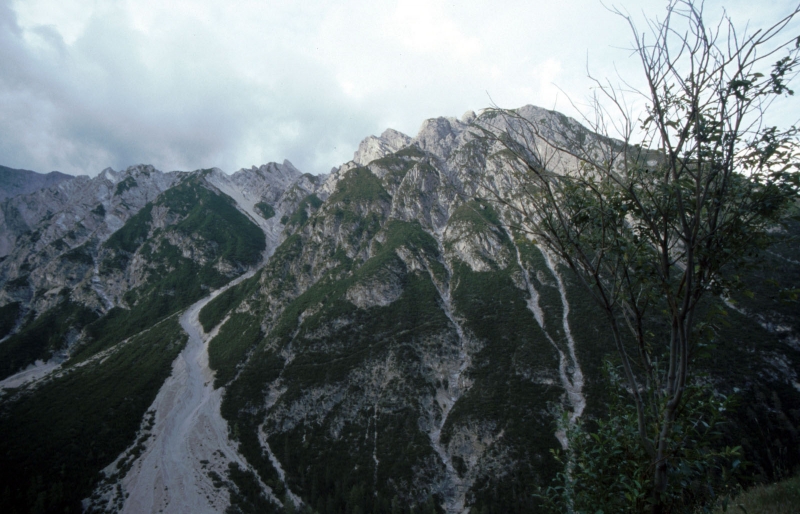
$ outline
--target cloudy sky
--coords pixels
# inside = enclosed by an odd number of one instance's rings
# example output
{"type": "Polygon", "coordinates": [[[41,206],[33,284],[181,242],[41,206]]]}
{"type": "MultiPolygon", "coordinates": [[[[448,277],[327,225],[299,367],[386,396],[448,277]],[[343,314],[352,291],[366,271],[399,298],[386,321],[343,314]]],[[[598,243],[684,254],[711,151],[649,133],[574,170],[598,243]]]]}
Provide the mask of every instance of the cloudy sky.
{"type": "MultiPolygon", "coordinates": [[[[321,174],[350,159],[360,140],[391,127],[413,136],[424,119],[439,116],[460,117],[465,111],[482,109],[493,102],[505,108],[532,103],[574,115],[567,96],[580,103],[591,92],[585,66],[597,77],[613,77],[616,72],[635,80],[637,62],[629,53],[631,34],[623,20],[609,13],[598,0],[473,0],[320,1],[239,0],[0,0],[0,163],[9,167],[94,175],[109,165],[116,169],[147,162],[164,171],[216,166],[228,171],[287,158],[303,171],[321,174]]],[[[789,10],[796,2],[708,1],[705,10],[716,19],[724,5],[736,23],[758,26],[789,10]]],[[[617,0],[638,19],[663,15],[665,0],[617,0]]]]}

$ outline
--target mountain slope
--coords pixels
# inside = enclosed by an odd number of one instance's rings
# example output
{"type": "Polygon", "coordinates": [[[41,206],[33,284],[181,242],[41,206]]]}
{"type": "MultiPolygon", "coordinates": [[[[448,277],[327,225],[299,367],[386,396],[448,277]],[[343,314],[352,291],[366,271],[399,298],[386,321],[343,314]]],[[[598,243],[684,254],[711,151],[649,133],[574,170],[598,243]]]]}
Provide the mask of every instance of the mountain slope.
{"type": "MultiPolygon", "coordinates": [[[[136,167],[119,174],[107,171],[76,190],[37,193],[40,197],[24,197],[10,207],[29,206],[34,213],[48,209],[36,201],[71,194],[84,199],[94,186],[100,201],[94,205],[63,199],[63,211],[42,216],[33,228],[44,235],[34,244],[20,244],[2,263],[6,278],[3,293],[16,295],[16,320],[0,346],[0,363],[4,378],[37,359],[48,361],[46,378],[19,389],[7,389],[21,384],[15,376],[1,382],[0,425],[4,491],[0,503],[20,512],[36,509],[78,511],[99,477],[97,473],[132,444],[146,414],[187,340],[177,318],[177,312],[259,263],[275,249],[275,238],[270,239],[245,206],[241,206],[208,180],[219,171],[163,174],[149,167],[136,167]],[[99,211],[104,204],[109,207],[94,231],[84,230],[64,242],[59,254],[48,243],[64,229],[62,219],[76,219],[66,213],[99,211]],[[115,232],[106,227],[119,211],[128,217],[115,232]],[[39,262],[43,270],[24,267],[24,263],[39,262]],[[117,187],[108,187],[109,177],[116,178],[117,187]]],[[[248,183],[265,191],[272,180],[277,213],[293,208],[293,199],[309,182],[290,166],[276,166],[248,183]]],[[[228,188],[242,197],[244,190],[228,188]]],[[[85,217],[77,225],[87,227],[85,217]]]]}
{"type": "MultiPolygon", "coordinates": [[[[602,415],[605,395],[603,361],[616,355],[602,316],[563,265],[509,225],[510,214],[477,197],[482,180],[504,185],[504,170],[492,156],[500,150],[471,133],[482,118],[470,113],[461,118],[427,119],[414,139],[392,130],[364,140],[352,160],[325,177],[304,176],[286,161],[226,175],[216,170],[148,176],[165,187],[127,210],[106,185],[105,203],[127,217],[115,230],[100,228],[75,238],[64,237],[57,212],[13,232],[25,244],[0,263],[0,310],[42,313],[18,316],[1,348],[33,348],[19,339],[41,326],[64,328],[33,350],[7,350],[22,363],[63,352],[66,361],[45,379],[6,393],[0,401],[0,456],[9,488],[2,501],[22,511],[37,505],[77,508],[79,498],[90,509],[133,512],[145,505],[178,513],[186,508],[248,512],[281,512],[302,509],[313,512],[533,512],[538,507],[533,493],[561,470],[550,451],[564,446],[563,421],[602,415]],[[215,434],[199,437],[196,451],[180,451],[181,434],[201,434],[204,418],[215,434]],[[78,429],[84,433],[67,462],[53,457],[78,429]],[[23,455],[44,436],[51,442],[29,459],[23,455]],[[88,384],[113,392],[106,398],[87,395],[88,384]],[[59,253],[49,249],[58,235],[68,245],[59,253]],[[197,378],[192,387],[177,387],[184,376],[197,378]],[[37,229],[48,244],[29,243],[37,229]],[[83,252],[66,266],[62,254],[83,252]],[[69,415],[73,397],[82,420],[69,415]],[[113,441],[104,426],[120,427],[113,441]],[[25,271],[24,262],[42,263],[25,271]]],[[[783,244],[763,256],[769,267],[749,276],[755,296],[725,308],[731,323],[712,324],[718,348],[699,361],[703,378],[722,393],[741,397],[724,442],[744,447],[756,473],[766,477],[800,463],[800,409],[798,313],[765,284],[771,278],[796,288],[800,262],[796,244],[783,244]]],[[[586,130],[560,114],[530,106],[518,110],[547,129],[586,130]]],[[[127,194],[153,187],[140,168],[115,175],[127,194]]],[[[15,213],[47,211],[28,196],[27,211],[14,202],[15,213]]],[[[555,168],[570,166],[569,156],[554,156],[555,168]]]]}
{"type": "Polygon", "coordinates": [[[46,174],[42,174],[27,170],[23,170],[15,169],[4,166],[0,166],[0,202],[6,199],[19,195],[28,194],[40,189],[52,187],[63,181],[71,180],[74,176],[55,171],[46,174]]]}
{"type": "MultiPolygon", "coordinates": [[[[563,411],[570,418],[600,414],[604,395],[602,361],[615,355],[603,318],[563,266],[522,236],[508,231],[503,215],[488,204],[468,200],[483,179],[502,181],[502,170],[493,166],[491,148],[472,136],[462,121],[442,118],[425,122],[418,136],[401,148],[370,140],[322,186],[332,195],[289,226],[292,233],[261,274],[259,290],[242,291],[243,303],[229,302],[231,315],[209,347],[231,347],[234,339],[224,334],[253,327],[247,348],[238,350],[239,364],[225,363],[226,391],[222,412],[237,429],[243,453],[272,491],[287,491],[317,512],[373,512],[435,509],[447,512],[528,512],[536,508],[532,493],[558,469],[549,452],[564,443],[557,425],[563,411]],[[365,147],[372,161],[362,166],[365,147]]],[[[773,473],[778,462],[799,462],[794,432],[799,423],[793,369],[799,356],[790,336],[766,332],[750,319],[738,316],[735,326],[717,326],[720,348],[710,359],[700,361],[721,391],[754,400],[735,416],[737,428],[730,433],[731,442],[744,443],[763,474],[773,473]],[[747,365],[747,379],[731,376],[723,367],[741,363],[744,354],[761,356],[747,365]],[[762,439],[787,441],[770,448],[760,446],[762,439]]],[[[545,123],[563,123],[559,114],[525,107],[526,115],[545,123]]],[[[257,503],[243,500],[234,507],[248,512],[257,503]]],[[[566,155],[555,164],[569,166],[566,155]]]]}

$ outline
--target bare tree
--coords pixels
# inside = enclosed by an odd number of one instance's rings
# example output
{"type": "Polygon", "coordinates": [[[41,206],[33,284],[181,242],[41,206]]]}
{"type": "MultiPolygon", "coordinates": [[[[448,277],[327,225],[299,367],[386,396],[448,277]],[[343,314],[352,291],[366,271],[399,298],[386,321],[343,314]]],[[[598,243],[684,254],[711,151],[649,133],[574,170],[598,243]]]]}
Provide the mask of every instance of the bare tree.
{"type": "Polygon", "coordinates": [[[646,33],[640,33],[632,18],[623,11],[613,10],[628,23],[633,35],[633,54],[641,61],[645,90],[597,81],[592,108],[582,121],[589,129],[552,115],[533,120],[517,111],[495,108],[484,113],[480,120],[480,135],[501,149],[494,156],[508,173],[505,183],[484,180],[482,195],[501,205],[514,226],[563,259],[606,314],[636,410],[639,438],[652,460],[652,512],[662,512],[670,471],[670,440],[693,371],[692,355],[698,340],[698,304],[707,295],[724,295],[737,285],[734,278],[746,259],[770,240],[770,230],[798,196],[799,179],[796,128],[767,126],[765,116],[778,98],[794,94],[787,86],[796,73],[800,36],[785,34],[800,10],[800,5],[767,28],[740,32],[726,15],[714,26],[705,25],[702,4],[691,0],[671,0],[665,18],[648,21],[646,33]],[[668,331],[651,337],[645,329],[647,316],[662,316],[668,331]],[[631,101],[643,99],[647,107],[638,115],[630,113],[631,101]]]}

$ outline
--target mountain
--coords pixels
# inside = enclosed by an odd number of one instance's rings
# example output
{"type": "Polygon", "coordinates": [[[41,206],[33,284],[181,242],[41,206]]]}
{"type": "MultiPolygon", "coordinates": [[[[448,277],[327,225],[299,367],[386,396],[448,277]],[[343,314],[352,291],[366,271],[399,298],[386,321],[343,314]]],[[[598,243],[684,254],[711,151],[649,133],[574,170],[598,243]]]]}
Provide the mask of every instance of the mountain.
{"type": "Polygon", "coordinates": [[[40,189],[47,188],[54,186],[61,182],[72,179],[72,176],[56,171],[45,174],[41,174],[28,170],[24,170],[9,168],[4,166],[0,166],[0,201],[19,195],[31,193],[40,189]]]}
{"type": "MultiPolygon", "coordinates": [[[[427,119],[414,138],[392,130],[364,139],[352,159],[325,176],[304,175],[287,161],[226,174],[217,169],[163,173],[146,165],[76,179],[1,203],[0,322],[0,502],[13,511],[172,512],[535,512],[535,491],[562,469],[551,453],[564,442],[559,422],[563,414],[591,419],[605,412],[604,360],[616,354],[600,313],[563,264],[527,238],[510,230],[505,211],[475,196],[482,180],[502,184],[506,171],[491,158],[500,149],[475,136],[471,125],[482,117],[468,112],[464,117],[427,119]]],[[[702,362],[704,377],[721,393],[740,397],[726,439],[743,447],[756,475],[769,477],[800,463],[799,315],[766,284],[774,279],[795,287],[800,277],[800,251],[786,242],[760,257],[765,265],[748,278],[755,295],[727,308],[729,322],[716,327],[718,348],[702,362]]],[[[529,105],[517,111],[546,129],[582,129],[574,120],[529,105]]],[[[569,166],[565,154],[552,165],[569,166]]]]}

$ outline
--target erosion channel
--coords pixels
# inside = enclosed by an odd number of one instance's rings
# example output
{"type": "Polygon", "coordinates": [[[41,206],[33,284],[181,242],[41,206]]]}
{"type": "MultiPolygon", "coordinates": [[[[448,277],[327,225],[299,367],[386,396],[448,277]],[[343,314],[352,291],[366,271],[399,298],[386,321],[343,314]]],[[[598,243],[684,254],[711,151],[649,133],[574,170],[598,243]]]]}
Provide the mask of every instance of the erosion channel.
{"type": "MultiPolygon", "coordinates": [[[[186,346],[173,363],[171,376],[164,383],[145,417],[137,439],[148,436],[144,449],[124,474],[118,472],[125,462],[130,462],[136,443],[124,452],[105,471],[107,478],[98,488],[101,498],[100,510],[133,514],[147,512],[171,513],[216,513],[225,511],[230,502],[228,489],[214,484],[214,477],[226,477],[230,462],[244,469],[251,469],[228,436],[228,423],[221,415],[220,408],[224,388],[214,389],[214,373],[209,366],[208,343],[216,335],[219,325],[209,333],[205,333],[199,320],[199,314],[203,307],[221,293],[254,275],[261,266],[247,272],[187,308],[180,316],[180,325],[188,335],[186,346]]],[[[232,196],[241,210],[266,233],[267,243],[261,265],[265,264],[278,244],[279,238],[275,220],[264,220],[255,213],[251,202],[222,182],[220,189],[232,196]]],[[[265,494],[271,495],[271,491],[262,483],[265,494]]]]}

